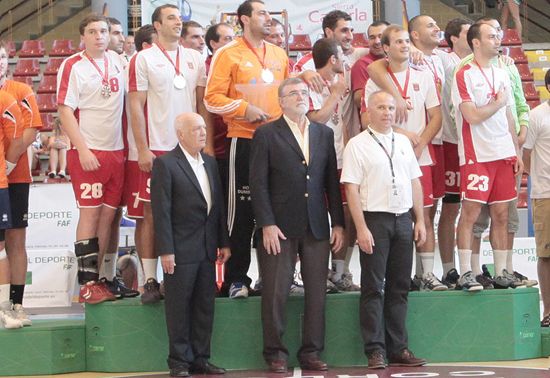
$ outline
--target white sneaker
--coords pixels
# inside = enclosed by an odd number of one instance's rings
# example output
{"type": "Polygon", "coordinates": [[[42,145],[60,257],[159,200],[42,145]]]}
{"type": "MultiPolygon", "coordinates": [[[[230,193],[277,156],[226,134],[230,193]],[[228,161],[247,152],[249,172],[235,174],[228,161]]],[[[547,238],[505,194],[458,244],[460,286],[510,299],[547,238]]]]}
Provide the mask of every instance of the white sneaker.
{"type": "Polygon", "coordinates": [[[12,306],[11,302],[7,301],[0,304],[0,326],[7,329],[11,329],[22,328],[23,326],[22,322],[18,319],[16,317],[12,310],[12,306]]]}
{"type": "Polygon", "coordinates": [[[423,274],[421,281],[420,289],[424,291],[445,291],[449,288],[448,287],[440,282],[438,278],[431,272],[428,272],[423,274]]]}
{"type": "Polygon", "coordinates": [[[20,320],[24,327],[25,326],[31,326],[32,322],[26,313],[22,305],[20,304],[15,304],[13,307],[13,314],[14,312],[16,318],[20,320]]]}

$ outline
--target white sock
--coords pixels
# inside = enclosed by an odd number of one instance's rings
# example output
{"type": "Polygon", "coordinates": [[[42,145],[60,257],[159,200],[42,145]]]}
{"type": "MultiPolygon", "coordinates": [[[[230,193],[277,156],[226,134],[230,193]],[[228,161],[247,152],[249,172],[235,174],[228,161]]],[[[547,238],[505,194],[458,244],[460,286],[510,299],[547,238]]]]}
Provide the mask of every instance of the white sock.
{"type": "Polygon", "coordinates": [[[434,252],[424,252],[420,253],[416,253],[420,257],[423,273],[425,274],[429,273],[433,273],[434,261],[434,252]]]}
{"type": "Polygon", "coordinates": [[[7,284],[0,284],[0,305],[5,302],[9,301],[10,299],[10,285],[9,283],[7,284]]]}
{"type": "Polygon", "coordinates": [[[473,254],[472,252],[471,259],[471,266],[473,274],[476,276],[483,273],[482,272],[480,265],[480,255],[478,254],[473,254]]]}
{"type": "Polygon", "coordinates": [[[344,272],[349,274],[350,272],[349,268],[350,264],[354,249],[353,245],[352,247],[347,247],[346,251],[345,260],[345,267],[344,272]]]}
{"type": "Polygon", "coordinates": [[[143,258],[142,261],[143,268],[145,281],[150,278],[155,278],[153,279],[157,280],[157,260],[156,258],[152,259],[147,258],[143,258]]]}
{"type": "Polygon", "coordinates": [[[99,275],[102,279],[104,276],[107,280],[112,281],[116,274],[116,270],[117,254],[115,253],[105,253],[101,266],[100,270],[99,275]]]}
{"type": "Polygon", "coordinates": [[[458,249],[458,254],[459,264],[460,274],[462,275],[466,273],[471,270],[471,257],[472,253],[471,249],[458,249]]]}
{"type": "Polygon", "coordinates": [[[422,264],[421,257],[419,252],[416,252],[415,257],[415,276],[420,277],[422,277],[422,272],[423,274],[422,268],[422,264]]]}
{"type": "Polygon", "coordinates": [[[443,275],[445,276],[451,270],[455,268],[455,266],[454,262],[449,262],[451,263],[442,263],[443,267],[443,275]]]}
{"type": "Polygon", "coordinates": [[[513,273],[514,272],[513,265],[513,249],[509,249],[511,250],[507,250],[506,268],[509,273],[513,273]]]}
{"type": "Polygon", "coordinates": [[[501,276],[503,272],[503,270],[507,268],[506,267],[507,251],[505,250],[493,250],[493,254],[495,269],[495,276],[501,276]]]}
{"type": "Polygon", "coordinates": [[[332,268],[333,272],[332,277],[332,281],[336,282],[337,281],[341,279],[345,269],[345,260],[334,260],[333,258],[332,263],[332,268]]]}

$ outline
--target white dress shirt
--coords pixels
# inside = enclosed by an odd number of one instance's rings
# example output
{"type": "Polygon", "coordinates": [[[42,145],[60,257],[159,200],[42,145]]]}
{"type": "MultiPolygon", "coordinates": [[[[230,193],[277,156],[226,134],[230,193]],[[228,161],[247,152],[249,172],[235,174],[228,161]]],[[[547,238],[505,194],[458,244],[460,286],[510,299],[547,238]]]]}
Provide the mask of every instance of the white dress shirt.
{"type": "Polygon", "coordinates": [[[209,213],[212,205],[211,190],[209,181],[202,156],[199,152],[198,159],[196,159],[186,151],[184,147],[180,143],[179,145],[187,159],[198,181],[203,195],[207,203],[207,213],[209,213]]]}

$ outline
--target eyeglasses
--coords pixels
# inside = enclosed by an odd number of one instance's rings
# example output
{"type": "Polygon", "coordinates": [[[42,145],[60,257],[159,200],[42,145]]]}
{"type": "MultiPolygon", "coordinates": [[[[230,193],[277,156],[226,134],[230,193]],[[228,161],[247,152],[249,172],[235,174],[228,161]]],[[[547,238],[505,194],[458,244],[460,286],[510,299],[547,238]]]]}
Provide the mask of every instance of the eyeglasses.
{"type": "Polygon", "coordinates": [[[299,94],[300,96],[301,97],[309,97],[309,91],[307,90],[302,90],[300,91],[294,90],[285,95],[284,95],[280,97],[298,97],[299,94]]]}

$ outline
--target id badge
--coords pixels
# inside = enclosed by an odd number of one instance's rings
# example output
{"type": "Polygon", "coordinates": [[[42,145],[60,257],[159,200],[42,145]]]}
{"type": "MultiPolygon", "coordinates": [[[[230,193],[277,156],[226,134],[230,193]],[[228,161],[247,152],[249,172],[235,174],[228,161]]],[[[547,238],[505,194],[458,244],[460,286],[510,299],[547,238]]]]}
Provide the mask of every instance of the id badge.
{"type": "Polygon", "coordinates": [[[389,203],[388,201],[388,207],[390,211],[398,210],[402,210],[403,206],[403,187],[400,185],[392,184],[388,186],[389,195],[388,196],[389,203]]]}

